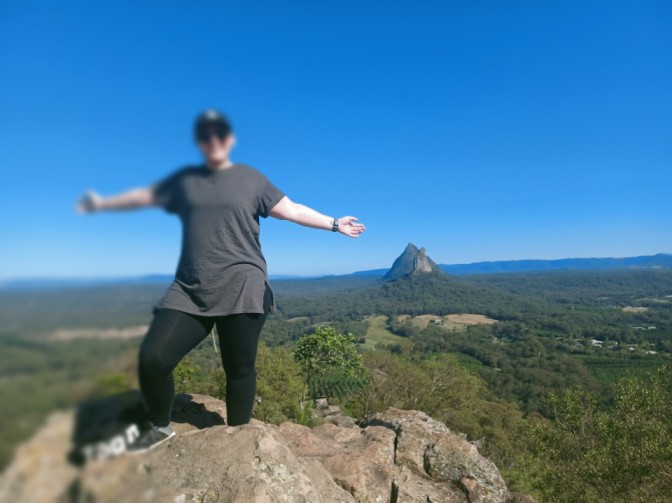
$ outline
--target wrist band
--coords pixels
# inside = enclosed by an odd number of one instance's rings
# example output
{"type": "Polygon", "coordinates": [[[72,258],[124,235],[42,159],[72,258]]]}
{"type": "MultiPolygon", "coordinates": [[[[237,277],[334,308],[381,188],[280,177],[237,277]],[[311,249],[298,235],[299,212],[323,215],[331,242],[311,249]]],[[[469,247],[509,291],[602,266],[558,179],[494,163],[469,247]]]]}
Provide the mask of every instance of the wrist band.
{"type": "Polygon", "coordinates": [[[334,218],[332,222],[332,232],[337,232],[339,228],[339,220],[336,218],[334,218]]]}

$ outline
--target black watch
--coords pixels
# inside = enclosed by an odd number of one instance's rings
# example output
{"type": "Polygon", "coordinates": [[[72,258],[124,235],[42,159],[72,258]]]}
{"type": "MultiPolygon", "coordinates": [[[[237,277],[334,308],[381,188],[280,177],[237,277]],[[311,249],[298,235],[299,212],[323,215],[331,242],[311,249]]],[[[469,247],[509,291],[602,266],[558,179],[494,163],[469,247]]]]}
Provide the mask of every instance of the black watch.
{"type": "Polygon", "coordinates": [[[339,220],[336,218],[334,218],[332,224],[332,232],[337,232],[339,229],[339,220]]]}

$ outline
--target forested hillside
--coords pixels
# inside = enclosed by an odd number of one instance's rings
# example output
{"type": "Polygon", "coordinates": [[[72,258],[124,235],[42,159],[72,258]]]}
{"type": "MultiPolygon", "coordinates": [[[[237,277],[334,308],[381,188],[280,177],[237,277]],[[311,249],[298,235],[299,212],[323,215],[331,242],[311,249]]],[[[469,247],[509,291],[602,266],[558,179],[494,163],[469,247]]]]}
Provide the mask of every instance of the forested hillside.
{"type": "MultiPolygon", "coordinates": [[[[326,376],[321,386],[335,390],[331,399],[357,418],[390,405],[421,409],[480,443],[482,451],[496,462],[513,488],[536,494],[543,501],[569,501],[582,491],[595,501],[621,473],[614,466],[602,465],[598,489],[561,483],[577,474],[566,469],[567,455],[585,456],[585,468],[596,453],[589,445],[605,447],[617,435],[634,439],[637,433],[617,426],[631,420],[626,405],[634,400],[649,411],[640,422],[647,435],[656,435],[661,448],[654,452],[641,442],[635,455],[653,467],[666,455],[672,430],[664,402],[667,373],[672,353],[672,271],[612,271],[608,272],[559,272],[452,277],[434,273],[416,274],[386,282],[375,278],[354,276],[273,282],[278,308],[265,325],[258,361],[260,403],[254,413],[268,421],[309,421],[305,406],[298,398],[308,393],[293,355],[298,339],[325,326],[339,333],[352,333],[355,347],[361,353],[368,377],[347,380],[326,376]],[[587,436],[582,441],[567,424],[578,425],[587,436]]],[[[135,357],[140,338],[114,338],[125,329],[146,325],[166,285],[112,285],[45,292],[17,292],[0,296],[0,393],[10,401],[3,410],[0,461],[4,466],[13,447],[34,430],[49,409],[71,405],[81,398],[135,387],[135,357]],[[57,338],[55,332],[69,329],[74,340],[57,338]],[[90,339],[107,328],[106,339],[90,339]]],[[[224,397],[227,388],[213,342],[209,337],[177,368],[176,379],[179,389],[224,397]]],[[[622,494],[635,494],[633,487],[621,488],[622,494]]],[[[638,484],[651,484],[640,476],[638,484]]]]}

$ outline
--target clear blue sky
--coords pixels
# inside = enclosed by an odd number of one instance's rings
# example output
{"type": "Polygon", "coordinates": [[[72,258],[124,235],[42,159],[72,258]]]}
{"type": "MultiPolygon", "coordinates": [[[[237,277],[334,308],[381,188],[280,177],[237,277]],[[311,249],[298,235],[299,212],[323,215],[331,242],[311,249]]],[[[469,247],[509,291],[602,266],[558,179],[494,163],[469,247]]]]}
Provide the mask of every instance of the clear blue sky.
{"type": "Polygon", "coordinates": [[[134,275],[174,272],[180,248],[179,220],[158,210],[81,216],[72,209],[80,193],[89,187],[107,195],[153,182],[181,166],[201,160],[191,138],[192,118],[204,107],[217,106],[231,116],[239,142],[232,159],[255,166],[295,200],[332,216],[356,215],[369,227],[359,240],[269,219],[262,223],[262,245],[272,274],[336,274],[389,266],[409,242],[426,247],[431,258],[441,263],[538,258],[630,256],[672,251],[672,3],[665,1],[478,1],[200,2],[147,1],[121,2],[0,0],[0,215],[0,278],[134,275]]]}

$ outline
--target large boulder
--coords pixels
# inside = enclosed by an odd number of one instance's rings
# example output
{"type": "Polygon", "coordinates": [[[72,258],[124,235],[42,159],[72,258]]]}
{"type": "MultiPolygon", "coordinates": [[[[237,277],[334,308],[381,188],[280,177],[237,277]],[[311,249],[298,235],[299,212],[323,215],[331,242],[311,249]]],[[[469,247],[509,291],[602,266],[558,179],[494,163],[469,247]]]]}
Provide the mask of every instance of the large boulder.
{"type": "Polygon", "coordinates": [[[394,478],[394,432],[384,427],[356,428],[341,427],[331,424],[326,424],[313,429],[292,423],[283,423],[278,428],[290,449],[305,459],[316,460],[327,469],[335,481],[350,492],[358,502],[391,502],[392,486],[394,478]]]}
{"type": "Polygon", "coordinates": [[[509,493],[495,466],[477,453],[476,448],[422,412],[391,409],[368,417],[360,423],[324,424],[313,429],[289,422],[276,426],[253,420],[247,425],[225,426],[225,403],[210,397],[195,395],[177,396],[173,413],[175,437],[142,455],[124,455],[101,461],[89,461],[77,467],[67,460],[77,419],[75,413],[58,413],[51,416],[43,428],[28,442],[18,449],[12,463],[0,478],[0,503],[101,503],[186,502],[219,503],[288,502],[315,503],[364,502],[368,503],[445,502],[507,502],[509,493]]]}
{"type": "Polygon", "coordinates": [[[408,474],[414,474],[422,479],[443,483],[447,483],[464,494],[467,499],[460,499],[457,491],[451,496],[451,501],[465,501],[482,503],[503,502],[510,500],[509,491],[496,466],[490,461],[479,454],[475,446],[466,441],[462,436],[452,433],[444,424],[434,420],[423,412],[390,408],[384,412],[369,416],[359,424],[363,427],[384,426],[396,432],[395,464],[408,469],[408,474]]]}
{"type": "Polygon", "coordinates": [[[258,422],[240,426],[215,426],[202,430],[184,432],[143,456],[125,456],[101,463],[88,463],[80,477],[80,491],[93,501],[110,502],[264,502],[308,503],[313,502],[354,502],[352,495],[335,483],[329,473],[319,463],[298,457],[291,451],[270,425],[258,422]]]}

